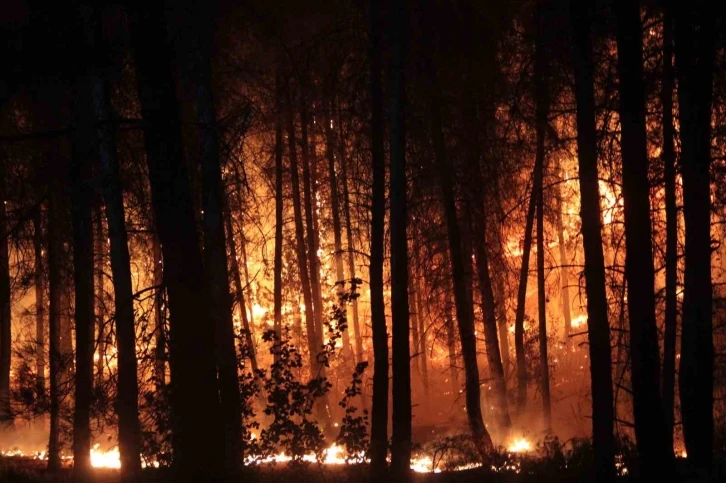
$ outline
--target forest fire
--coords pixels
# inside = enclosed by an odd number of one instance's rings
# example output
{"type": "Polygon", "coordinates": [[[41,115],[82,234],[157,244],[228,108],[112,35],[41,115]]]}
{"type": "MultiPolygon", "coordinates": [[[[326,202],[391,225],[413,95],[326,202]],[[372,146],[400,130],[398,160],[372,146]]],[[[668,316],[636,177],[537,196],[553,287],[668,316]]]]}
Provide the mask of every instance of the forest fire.
{"type": "Polygon", "coordinates": [[[508,472],[549,480],[640,475],[659,482],[690,469],[719,480],[726,446],[726,249],[726,42],[719,30],[726,14],[702,2],[580,1],[335,2],[250,0],[246,2],[18,2],[0,15],[0,48],[6,68],[0,70],[0,407],[0,470],[26,464],[45,469],[50,481],[107,473],[138,482],[144,472],[179,480],[240,479],[249,466],[271,477],[302,466],[346,476],[363,470],[374,481],[407,479],[411,473],[508,472]]]}

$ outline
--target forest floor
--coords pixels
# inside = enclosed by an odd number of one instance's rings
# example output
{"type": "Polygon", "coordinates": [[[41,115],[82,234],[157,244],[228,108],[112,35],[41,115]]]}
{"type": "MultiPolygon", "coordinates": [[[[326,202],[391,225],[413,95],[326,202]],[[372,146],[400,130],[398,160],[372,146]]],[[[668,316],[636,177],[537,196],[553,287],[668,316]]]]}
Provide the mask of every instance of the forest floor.
{"type": "MultiPolygon", "coordinates": [[[[328,465],[306,464],[300,465],[279,464],[267,466],[248,467],[244,475],[227,481],[232,482],[276,483],[281,482],[308,483],[353,483],[369,481],[368,465],[328,465]]],[[[496,472],[489,469],[481,468],[435,473],[412,473],[412,483],[477,483],[481,482],[494,483],[539,483],[558,482],[569,483],[594,481],[591,474],[585,469],[570,469],[563,471],[554,471],[544,463],[539,467],[531,467],[527,473],[511,471],[496,472]]],[[[73,481],[70,468],[64,468],[59,473],[51,474],[46,471],[44,462],[27,458],[0,458],[0,483],[69,483],[73,481]]],[[[670,482],[726,482],[726,461],[719,461],[712,476],[704,478],[688,472],[684,460],[680,460],[677,473],[670,482]]],[[[95,468],[92,483],[120,483],[119,470],[95,468]]],[[[169,475],[164,470],[154,469],[145,469],[139,483],[161,483],[169,481],[169,475]]],[[[618,477],[617,481],[628,482],[643,481],[650,482],[651,478],[637,479],[629,474],[618,477]]]]}

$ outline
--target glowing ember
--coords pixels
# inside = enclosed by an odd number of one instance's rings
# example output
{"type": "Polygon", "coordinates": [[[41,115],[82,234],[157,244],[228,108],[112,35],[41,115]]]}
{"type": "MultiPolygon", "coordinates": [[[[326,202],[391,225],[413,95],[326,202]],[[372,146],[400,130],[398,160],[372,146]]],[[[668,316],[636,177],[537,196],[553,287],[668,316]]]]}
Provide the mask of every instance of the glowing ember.
{"type": "Polygon", "coordinates": [[[573,318],[571,321],[571,326],[572,328],[576,328],[587,324],[587,314],[583,314],[573,318]]]}
{"type": "Polygon", "coordinates": [[[515,453],[520,453],[527,452],[531,451],[531,443],[524,438],[520,438],[516,440],[508,447],[508,451],[515,453]]]}

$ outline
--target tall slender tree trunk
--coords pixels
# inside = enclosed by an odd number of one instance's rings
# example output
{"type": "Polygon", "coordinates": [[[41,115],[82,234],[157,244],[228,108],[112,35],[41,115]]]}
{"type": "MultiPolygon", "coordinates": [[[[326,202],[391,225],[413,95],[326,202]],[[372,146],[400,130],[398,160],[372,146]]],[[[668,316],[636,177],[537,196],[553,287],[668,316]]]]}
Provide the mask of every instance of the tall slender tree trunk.
{"type": "Polygon", "coordinates": [[[713,397],[714,379],[713,310],[711,270],[711,240],[710,233],[711,211],[710,171],[711,155],[711,126],[713,94],[713,77],[717,32],[716,28],[717,8],[706,2],[675,3],[675,47],[678,82],[679,115],[682,152],[683,208],[685,227],[685,262],[681,352],[679,382],[684,438],[689,461],[699,469],[707,470],[712,466],[714,438],[713,397]]]}
{"type": "Polygon", "coordinates": [[[473,206],[471,217],[472,232],[475,241],[473,245],[476,262],[479,288],[482,302],[484,335],[488,364],[495,390],[494,395],[496,402],[496,416],[498,423],[506,433],[511,426],[507,400],[505,379],[498,338],[495,302],[489,266],[489,257],[487,241],[486,211],[484,197],[480,192],[485,183],[481,170],[480,159],[482,153],[479,138],[477,109],[473,85],[473,76],[471,75],[468,99],[465,108],[467,119],[467,135],[469,139],[469,161],[471,181],[467,187],[469,201],[473,206]]]}
{"type": "Polygon", "coordinates": [[[93,386],[94,298],[94,269],[92,206],[93,193],[90,184],[92,160],[97,154],[95,147],[94,119],[91,92],[91,79],[85,75],[79,77],[76,81],[74,92],[74,110],[73,114],[75,129],[72,141],[71,176],[71,191],[74,281],[75,295],[75,343],[76,364],[73,436],[74,479],[84,479],[89,476],[91,469],[90,451],[91,443],[90,415],[93,386]]]}
{"type": "MultiPolygon", "coordinates": [[[[93,79],[92,91],[95,115],[98,124],[97,131],[104,191],[105,211],[109,237],[116,326],[116,337],[118,352],[118,388],[116,406],[119,423],[119,449],[123,481],[134,481],[138,476],[141,469],[141,432],[138,415],[138,385],[133,291],[127,233],[125,223],[125,213],[121,183],[121,176],[114,129],[112,122],[113,116],[106,80],[98,76],[93,79]]],[[[99,327],[100,338],[104,338],[103,327],[99,327]]],[[[99,348],[100,359],[105,353],[99,348]]],[[[156,253],[153,264],[158,265],[156,253]]]]}
{"type": "Polygon", "coordinates": [[[408,15],[407,0],[398,0],[393,3],[394,12],[388,37],[391,49],[390,159],[390,233],[391,279],[392,343],[392,423],[391,471],[394,477],[401,481],[407,481],[410,473],[411,444],[411,419],[412,415],[411,400],[408,283],[407,199],[406,164],[406,126],[405,122],[406,88],[405,74],[408,37],[408,15]]]}
{"type": "MultiPolygon", "coordinates": [[[[560,268],[559,267],[561,301],[564,331],[564,343],[566,348],[570,348],[570,334],[572,330],[571,317],[569,279],[569,264],[567,256],[567,248],[564,233],[562,193],[561,184],[558,182],[555,188],[556,214],[556,227],[558,239],[558,245],[560,268]]],[[[558,173],[561,172],[558,165],[558,173]]]]}
{"type": "MultiPolygon", "coordinates": [[[[310,283],[313,306],[313,312],[316,342],[317,347],[323,347],[323,308],[321,292],[320,271],[320,265],[318,257],[318,249],[317,232],[314,219],[316,204],[314,198],[314,189],[311,171],[311,157],[308,134],[309,118],[306,79],[300,82],[299,100],[300,104],[301,148],[303,183],[303,201],[305,209],[305,220],[307,240],[308,265],[310,273],[310,283]]],[[[324,367],[320,364],[317,369],[324,375],[324,367]]]]}
{"type": "Polygon", "coordinates": [[[451,266],[457,319],[461,343],[465,374],[466,410],[469,424],[476,447],[483,457],[494,448],[492,440],[484,424],[481,408],[481,397],[473,315],[473,302],[467,278],[463,249],[463,241],[457,213],[451,169],[447,156],[442,123],[441,93],[433,60],[434,50],[430,45],[426,60],[430,85],[432,130],[434,153],[441,185],[443,204],[448,236],[448,248],[451,266]]]}
{"type": "Polygon", "coordinates": [[[628,311],[630,326],[630,352],[636,440],[642,472],[647,475],[669,474],[674,454],[667,446],[666,430],[660,393],[659,351],[655,318],[654,269],[652,253],[648,166],[645,125],[645,94],[642,52],[642,30],[639,1],[616,0],[614,6],[617,23],[618,70],[620,99],[621,147],[622,152],[624,213],[626,246],[626,262],[625,273],[627,281],[628,311]]]}
{"type": "MultiPolygon", "coordinates": [[[[247,314],[247,306],[244,293],[238,259],[236,243],[234,237],[231,212],[227,203],[225,210],[226,214],[225,219],[226,223],[227,237],[230,250],[230,269],[235,289],[242,325],[243,336],[246,344],[254,378],[257,378],[258,365],[253,334],[247,314]]],[[[276,325],[275,330],[279,336],[278,328],[276,325]]]]}
{"type": "MultiPolygon", "coordinates": [[[[242,405],[239,388],[232,309],[232,300],[230,294],[224,214],[225,195],[222,180],[219,147],[220,142],[212,86],[212,71],[210,62],[214,52],[213,40],[214,18],[210,6],[200,6],[189,10],[183,23],[189,26],[194,45],[187,49],[189,62],[187,68],[195,89],[194,111],[197,123],[203,188],[202,193],[204,244],[203,253],[206,279],[209,291],[210,313],[214,328],[215,338],[214,350],[216,361],[221,408],[221,415],[225,441],[225,466],[227,475],[239,472],[242,462],[242,405]]],[[[241,311],[246,310],[242,302],[241,311]]]]}
{"type": "Polygon", "coordinates": [[[540,357],[540,382],[542,398],[543,419],[546,429],[550,430],[552,421],[549,379],[547,336],[545,271],[544,262],[544,201],[543,184],[545,156],[545,137],[548,124],[549,100],[549,83],[547,41],[545,29],[551,28],[546,22],[544,0],[539,0],[536,9],[536,35],[534,77],[534,84],[536,136],[536,167],[534,185],[534,194],[536,198],[537,224],[537,265],[538,309],[538,326],[540,357]]]}
{"type": "MultiPolygon", "coordinates": [[[[275,180],[275,240],[274,263],[274,328],[278,342],[281,338],[282,324],[282,278],[283,262],[282,258],[283,246],[284,210],[283,199],[283,154],[284,150],[283,129],[283,115],[282,108],[284,89],[281,68],[278,61],[275,90],[275,180]]],[[[278,359],[277,352],[273,356],[278,359]]]]}
{"type": "MultiPolygon", "coordinates": [[[[384,258],[385,186],[386,171],[385,167],[382,82],[381,78],[382,64],[381,0],[370,0],[370,48],[371,118],[370,122],[371,142],[372,189],[370,267],[369,272],[370,282],[371,316],[374,364],[371,432],[371,474],[373,481],[384,477],[388,444],[388,435],[389,357],[387,328],[385,314],[383,270],[384,258]]],[[[350,213],[347,191],[347,175],[345,171],[346,211],[349,251],[351,246],[350,213]]]]}
{"type": "MultiPolygon", "coordinates": [[[[48,220],[47,234],[48,238],[48,271],[49,293],[49,366],[50,388],[50,423],[48,453],[48,470],[55,472],[60,469],[60,387],[61,383],[62,361],[60,338],[62,303],[62,250],[63,213],[61,181],[57,179],[51,179],[49,183],[48,220]]],[[[54,172],[62,170],[58,159],[51,159],[49,163],[54,172]]]]}
{"type": "Polygon", "coordinates": [[[8,237],[6,206],[7,195],[6,188],[7,171],[6,166],[7,159],[4,155],[0,160],[0,429],[7,425],[12,425],[13,416],[11,412],[10,399],[11,341],[11,294],[8,237]]]}
{"type": "Polygon", "coordinates": [[[447,331],[447,343],[449,366],[449,376],[451,387],[452,400],[457,401],[460,390],[460,385],[458,379],[458,374],[457,370],[458,366],[456,354],[456,333],[454,324],[453,305],[454,305],[450,294],[447,294],[445,305],[445,320],[447,331]]]}
{"type": "MultiPolygon", "coordinates": [[[[345,139],[343,135],[342,122],[339,108],[339,140],[338,147],[340,155],[341,177],[341,182],[343,193],[343,203],[345,222],[346,234],[348,275],[350,279],[357,279],[355,263],[355,258],[349,193],[347,160],[345,148],[345,139]]],[[[355,344],[355,359],[358,363],[363,360],[363,353],[362,338],[359,319],[358,301],[356,299],[351,302],[351,307],[353,318],[353,325],[355,344]]]]}
{"type": "MultiPolygon", "coordinates": [[[[522,415],[525,409],[527,401],[527,375],[526,358],[524,350],[524,320],[526,304],[527,287],[529,274],[529,265],[532,241],[532,229],[534,223],[537,193],[536,186],[533,186],[530,196],[525,225],[525,231],[522,252],[522,260],[517,297],[517,305],[515,317],[514,332],[515,351],[517,368],[517,414],[522,415]]],[[[540,169],[535,161],[534,174],[540,169]]]]}
{"type": "Polygon", "coordinates": [[[597,146],[595,116],[594,69],[592,54],[591,29],[594,1],[571,0],[571,26],[573,34],[573,57],[575,86],[577,137],[582,230],[585,256],[585,268],[592,402],[592,428],[595,464],[596,481],[606,483],[614,480],[615,444],[613,433],[614,425],[610,330],[608,317],[600,206],[597,159],[597,146]]]}
{"type": "Polygon", "coordinates": [[[45,266],[43,262],[43,239],[42,216],[43,210],[41,202],[38,207],[33,219],[34,237],[34,253],[35,257],[34,272],[35,298],[36,322],[36,387],[37,397],[44,402],[45,398],[46,383],[45,378],[46,357],[45,355],[46,343],[46,326],[45,293],[46,287],[45,270],[45,266]]]}
{"type": "Polygon", "coordinates": [[[288,85],[287,96],[287,128],[293,201],[297,258],[298,256],[298,266],[305,307],[305,316],[311,378],[316,377],[318,371],[317,354],[320,348],[317,343],[317,337],[311,288],[310,273],[308,269],[308,258],[305,243],[305,235],[302,214],[300,190],[294,117],[289,86],[288,85]]]}
{"type": "Polygon", "coordinates": [[[422,302],[421,291],[421,284],[416,282],[417,287],[414,293],[414,302],[419,326],[418,329],[418,333],[420,340],[419,345],[421,358],[420,361],[421,373],[424,391],[425,396],[429,396],[428,362],[426,326],[426,313],[425,308],[422,302]]]}
{"type": "Polygon", "coordinates": [[[154,361],[154,378],[157,390],[161,390],[166,383],[166,338],[165,315],[166,311],[164,294],[165,292],[163,270],[163,257],[159,240],[158,233],[153,233],[152,238],[153,278],[153,282],[155,287],[154,294],[154,332],[155,338],[154,361]]]}
{"type": "MultiPolygon", "coordinates": [[[[335,138],[332,124],[333,118],[332,102],[331,101],[332,93],[329,93],[326,100],[326,116],[323,121],[326,138],[326,155],[328,163],[328,174],[331,197],[331,206],[333,226],[334,244],[334,255],[336,275],[336,284],[345,281],[342,241],[342,230],[340,216],[340,204],[338,190],[338,183],[335,162],[335,138]]],[[[342,328],[343,355],[347,363],[351,365],[355,363],[354,355],[352,354],[348,327],[342,328]]],[[[338,290],[339,297],[345,290],[345,285],[340,283],[338,290]]]]}
{"type": "Polygon", "coordinates": [[[104,299],[104,244],[102,214],[100,200],[96,207],[94,226],[94,278],[95,300],[97,308],[95,324],[96,326],[96,341],[97,359],[95,359],[96,371],[96,387],[100,388],[103,383],[105,355],[106,351],[106,342],[105,319],[106,313],[104,299]]]}
{"type": "Polygon", "coordinates": [[[216,371],[214,326],[209,323],[209,298],[204,275],[204,266],[198,241],[186,163],[183,157],[181,130],[172,72],[170,43],[166,37],[163,5],[154,3],[141,6],[135,4],[128,7],[131,40],[136,66],[136,78],[142,116],[145,122],[144,135],[154,212],[163,255],[170,316],[170,351],[173,461],[175,473],[187,479],[208,479],[220,474],[226,445],[219,414],[219,404],[216,371]]]}
{"type": "Polygon", "coordinates": [[[662,395],[668,444],[668,448],[673,448],[675,385],[677,330],[678,236],[678,215],[676,201],[676,174],[674,142],[673,95],[674,88],[673,53],[673,14],[670,6],[664,9],[663,26],[663,66],[661,90],[663,137],[662,159],[664,166],[666,228],[665,281],[665,311],[663,353],[662,395]]]}

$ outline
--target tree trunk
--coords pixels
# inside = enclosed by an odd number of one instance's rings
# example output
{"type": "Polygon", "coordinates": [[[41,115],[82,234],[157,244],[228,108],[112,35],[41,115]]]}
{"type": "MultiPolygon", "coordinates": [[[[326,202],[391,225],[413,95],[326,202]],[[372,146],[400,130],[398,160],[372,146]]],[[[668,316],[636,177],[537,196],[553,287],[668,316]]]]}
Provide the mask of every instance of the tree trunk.
{"type": "Polygon", "coordinates": [[[389,39],[392,54],[391,61],[390,150],[390,233],[391,279],[392,345],[392,432],[391,467],[392,475],[400,481],[407,481],[410,473],[411,444],[411,420],[412,414],[411,401],[408,284],[407,207],[405,106],[406,102],[405,75],[408,35],[408,13],[406,0],[396,0],[393,5],[395,10],[390,25],[389,39]]]}
{"type": "MultiPolygon", "coordinates": [[[[303,182],[303,201],[305,209],[305,218],[307,241],[308,263],[310,274],[310,283],[313,306],[313,312],[316,342],[318,348],[323,346],[323,309],[320,278],[320,266],[318,258],[318,242],[316,236],[316,229],[314,221],[314,212],[315,208],[313,180],[311,178],[311,169],[310,148],[308,142],[308,109],[306,91],[306,84],[307,80],[303,79],[300,83],[299,99],[300,103],[301,146],[303,182]]],[[[324,375],[325,367],[318,364],[318,371],[320,375],[324,375]]]]}
{"type": "Polygon", "coordinates": [[[645,91],[643,73],[642,44],[642,30],[639,1],[617,0],[614,5],[617,22],[618,71],[620,98],[621,147],[623,170],[622,180],[623,186],[626,250],[626,273],[628,296],[628,311],[630,326],[630,350],[635,428],[641,471],[647,475],[669,474],[673,456],[672,450],[668,448],[660,392],[659,352],[655,314],[654,279],[654,265],[652,256],[648,164],[645,125],[645,91]]]}
{"type": "MultiPolygon", "coordinates": [[[[210,60],[213,55],[213,39],[214,19],[208,6],[190,9],[187,20],[193,33],[192,37],[195,45],[189,49],[189,73],[192,77],[196,93],[194,104],[199,137],[203,192],[204,264],[210,299],[210,314],[214,324],[216,361],[225,443],[225,455],[226,474],[233,474],[239,471],[242,464],[242,405],[239,388],[232,309],[232,300],[230,295],[223,207],[225,196],[221,173],[221,161],[219,151],[219,136],[212,87],[212,74],[210,60]]],[[[243,302],[239,307],[245,311],[243,302]]],[[[249,335],[249,325],[246,329],[249,335]]]]}
{"type": "Polygon", "coordinates": [[[702,470],[708,470],[713,464],[714,424],[713,414],[714,362],[713,329],[713,298],[711,274],[711,240],[710,233],[711,211],[710,184],[712,99],[713,95],[713,74],[715,58],[717,9],[704,2],[676,3],[675,18],[675,47],[678,82],[679,118],[681,130],[683,192],[683,208],[685,227],[685,262],[681,352],[679,382],[684,438],[689,461],[702,470]]]}
{"type": "Polygon", "coordinates": [[[308,269],[307,251],[305,245],[305,236],[301,208],[300,184],[298,168],[294,118],[289,85],[287,95],[287,124],[291,178],[295,228],[299,275],[301,283],[305,308],[305,316],[311,378],[317,377],[319,366],[317,362],[317,354],[322,347],[318,347],[310,278],[310,273],[308,269]]]}
{"type": "MultiPolygon", "coordinates": [[[[47,234],[48,238],[48,271],[49,293],[49,366],[50,388],[50,423],[48,453],[48,470],[54,472],[60,470],[60,387],[61,383],[62,361],[60,338],[62,303],[62,250],[63,213],[61,180],[53,179],[49,181],[48,222],[47,234]]],[[[56,175],[62,170],[58,159],[51,159],[49,168],[53,170],[56,175]]]]}
{"type": "MultiPolygon", "coordinates": [[[[350,279],[357,279],[355,264],[354,245],[353,239],[348,182],[347,161],[345,149],[345,139],[343,136],[342,121],[339,108],[339,145],[341,172],[341,181],[343,193],[343,204],[346,229],[348,274],[350,279]]],[[[358,301],[356,299],[351,302],[351,307],[353,318],[353,326],[355,342],[355,359],[358,363],[363,360],[363,356],[362,337],[360,327],[358,307],[358,301]]],[[[384,136],[381,131],[380,136],[384,136]]],[[[384,128],[381,124],[381,130],[384,128]]]]}
{"type": "Polygon", "coordinates": [[[91,445],[90,413],[93,386],[94,297],[92,200],[93,194],[90,185],[92,159],[96,156],[93,109],[91,94],[91,79],[84,75],[76,79],[74,93],[74,116],[75,129],[72,141],[71,176],[72,227],[75,300],[75,350],[76,358],[75,393],[73,427],[74,479],[84,479],[89,476],[91,469],[90,451],[91,445]]]}
{"type": "MultiPolygon", "coordinates": [[[[118,415],[119,447],[122,474],[124,481],[134,481],[141,470],[141,432],[138,415],[138,391],[134,302],[127,233],[125,223],[125,213],[120,168],[117,151],[114,128],[112,123],[113,115],[106,81],[100,77],[96,77],[92,87],[94,107],[98,124],[97,132],[103,181],[105,207],[110,245],[110,253],[114,299],[118,361],[118,389],[116,403],[116,410],[118,415]]],[[[158,266],[157,259],[161,255],[154,254],[154,266],[158,266]]],[[[100,359],[105,353],[99,348],[100,359]]],[[[100,326],[100,338],[105,336],[100,326]]]]}
{"type": "MultiPolygon", "coordinates": [[[[562,194],[561,183],[565,180],[558,180],[555,190],[556,212],[556,225],[558,240],[558,244],[560,267],[559,269],[562,310],[564,331],[564,344],[566,348],[570,348],[571,318],[569,279],[569,264],[567,256],[567,249],[564,234],[562,194]]],[[[558,174],[562,171],[558,166],[558,174]]]]}
{"type": "MultiPolygon", "coordinates": [[[[231,274],[234,284],[240,313],[240,317],[242,324],[242,330],[247,349],[254,378],[257,378],[258,365],[253,335],[247,314],[247,305],[245,299],[238,259],[237,251],[232,223],[232,217],[228,202],[225,209],[226,217],[225,215],[228,242],[230,249],[230,264],[231,274]]],[[[277,325],[275,327],[276,334],[279,334],[277,325]]]]}
{"type": "Polygon", "coordinates": [[[482,302],[484,334],[488,365],[494,384],[494,394],[496,402],[496,415],[498,423],[505,433],[510,429],[511,425],[507,401],[506,386],[497,331],[497,321],[494,296],[489,267],[489,257],[487,241],[486,211],[484,197],[481,192],[485,183],[480,166],[481,149],[478,130],[478,119],[473,76],[470,72],[469,88],[467,98],[467,104],[464,108],[467,119],[467,136],[469,140],[469,173],[472,181],[467,187],[469,201],[473,206],[471,217],[472,230],[474,239],[474,253],[476,261],[479,288],[482,302]]]}
{"type": "Polygon", "coordinates": [[[0,429],[12,425],[13,416],[11,411],[10,400],[11,343],[11,296],[8,237],[6,213],[6,201],[7,197],[6,186],[7,171],[6,166],[7,159],[4,155],[0,161],[0,296],[0,429]]]}
{"type": "MultiPolygon", "coordinates": [[[[283,153],[284,149],[283,132],[283,117],[282,106],[284,90],[281,67],[277,66],[275,93],[275,207],[275,240],[274,263],[274,328],[278,342],[281,338],[282,326],[282,279],[283,261],[282,257],[283,249],[284,207],[283,202],[283,153]]],[[[278,359],[277,352],[273,358],[278,359]]]]}
{"type": "Polygon", "coordinates": [[[537,224],[537,250],[538,328],[540,356],[540,382],[542,398],[543,420],[547,430],[551,429],[552,417],[550,396],[546,317],[546,292],[544,270],[544,222],[543,183],[545,156],[545,137],[548,124],[549,100],[549,83],[547,41],[545,29],[549,27],[546,23],[544,0],[540,0],[537,4],[536,21],[537,19],[535,54],[534,77],[534,84],[536,136],[536,168],[535,172],[533,194],[536,198],[537,224]]]}
{"type": "Polygon", "coordinates": [[[204,276],[204,266],[198,242],[186,163],[183,158],[180,122],[172,72],[169,43],[166,38],[163,5],[128,6],[131,40],[136,66],[136,77],[142,116],[145,122],[144,135],[154,212],[162,249],[170,315],[170,348],[173,464],[176,474],[187,479],[209,478],[220,473],[225,446],[219,413],[216,373],[214,326],[208,323],[210,302],[204,276]]]}
{"type": "MultiPolygon", "coordinates": [[[[517,297],[517,305],[515,317],[514,334],[516,362],[517,364],[517,412],[520,416],[524,412],[527,401],[527,377],[526,358],[524,350],[524,321],[529,270],[529,264],[532,241],[532,228],[534,223],[537,192],[534,185],[530,196],[528,209],[526,217],[524,242],[522,252],[522,262],[521,266],[517,297]]],[[[534,173],[538,171],[539,167],[535,162],[534,173]]]]}
{"type": "Polygon", "coordinates": [[[457,401],[460,390],[460,385],[458,379],[456,349],[456,336],[454,324],[453,309],[453,305],[450,294],[447,293],[445,305],[445,319],[447,331],[447,342],[449,365],[449,375],[453,400],[457,401]]]}
{"type": "Polygon", "coordinates": [[[45,268],[43,262],[43,252],[42,203],[39,203],[37,211],[34,216],[33,220],[34,230],[34,253],[35,257],[34,274],[36,315],[36,386],[37,397],[43,402],[45,399],[45,390],[46,386],[45,377],[46,358],[45,354],[46,324],[45,320],[46,316],[45,303],[45,268]]]}
{"type": "Polygon", "coordinates": [[[664,11],[663,24],[663,66],[661,92],[663,135],[662,159],[664,166],[666,229],[665,278],[665,311],[663,353],[662,395],[666,426],[668,447],[673,448],[676,355],[677,333],[678,234],[678,216],[676,200],[676,174],[674,142],[673,95],[674,86],[673,57],[673,20],[671,8],[667,6],[664,11]]]}
{"type": "Polygon", "coordinates": [[[154,294],[154,330],[155,338],[154,361],[154,378],[157,390],[161,390],[166,383],[166,331],[164,317],[166,312],[164,292],[165,292],[163,272],[163,259],[158,234],[152,234],[153,279],[153,283],[155,287],[154,294]]]}
{"type": "MultiPolygon", "coordinates": [[[[329,94],[326,100],[326,116],[323,121],[326,138],[326,155],[328,163],[328,175],[331,195],[331,206],[333,226],[334,242],[334,254],[336,274],[336,283],[341,283],[338,288],[338,294],[345,292],[345,285],[340,282],[345,281],[342,242],[342,232],[340,216],[340,205],[338,191],[338,183],[335,165],[334,133],[332,128],[333,116],[332,103],[330,98],[333,94],[329,94]]],[[[356,363],[351,350],[349,332],[347,325],[342,330],[343,351],[345,362],[351,366],[356,363]]]]}
{"type": "MultiPolygon", "coordinates": [[[[372,203],[371,213],[370,282],[371,317],[374,363],[370,452],[371,452],[371,476],[374,481],[384,479],[388,444],[388,416],[389,366],[388,339],[385,312],[383,270],[384,258],[385,184],[386,172],[385,167],[382,83],[381,79],[382,59],[381,23],[380,0],[370,0],[370,37],[371,129],[372,203]]],[[[352,259],[351,242],[351,225],[347,183],[347,172],[344,171],[345,197],[349,252],[352,259]]],[[[359,344],[359,333],[355,342],[359,344]]]]}
{"type": "Polygon", "coordinates": [[[434,153],[441,185],[443,204],[448,236],[448,247],[452,269],[456,315],[459,329],[465,373],[466,409],[468,420],[475,445],[483,457],[494,448],[491,438],[484,424],[481,409],[481,398],[473,315],[473,302],[467,281],[461,233],[457,213],[451,169],[447,156],[442,124],[441,101],[441,94],[434,65],[433,52],[431,48],[426,59],[431,92],[431,115],[434,153]]]}
{"type": "Polygon", "coordinates": [[[421,283],[415,282],[416,289],[414,293],[414,304],[419,326],[418,329],[418,333],[420,340],[419,345],[421,358],[420,361],[421,373],[424,391],[425,396],[429,395],[428,359],[425,314],[424,305],[422,304],[421,289],[421,283]]]}
{"type": "Polygon", "coordinates": [[[95,323],[96,327],[96,341],[97,359],[95,359],[96,371],[96,388],[101,388],[103,383],[105,355],[106,351],[106,342],[105,319],[106,313],[104,299],[104,244],[102,215],[100,201],[96,208],[94,227],[94,250],[95,260],[94,274],[95,280],[94,285],[97,308],[96,319],[95,323]]]}
{"type": "Polygon", "coordinates": [[[604,483],[613,481],[615,460],[614,420],[610,334],[603,251],[597,159],[597,146],[595,116],[594,69],[592,56],[591,27],[594,1],[571,0],[571,20],[573,36],[573,57],[576,105],[577,138],[583,245],[585,256],[585,271],[592,401],[592,427],[596,481],[604,483]]]}

